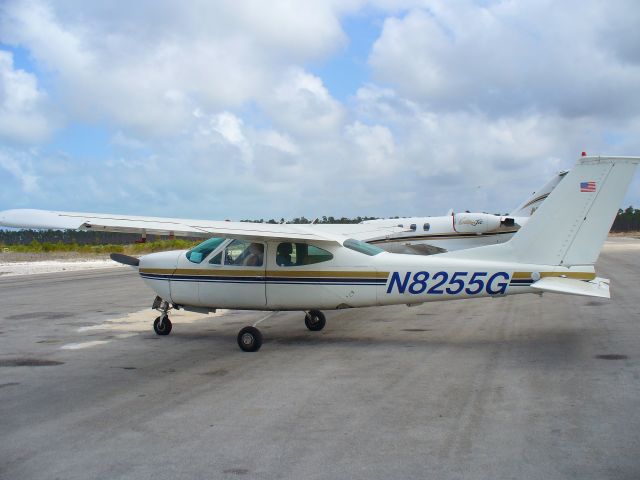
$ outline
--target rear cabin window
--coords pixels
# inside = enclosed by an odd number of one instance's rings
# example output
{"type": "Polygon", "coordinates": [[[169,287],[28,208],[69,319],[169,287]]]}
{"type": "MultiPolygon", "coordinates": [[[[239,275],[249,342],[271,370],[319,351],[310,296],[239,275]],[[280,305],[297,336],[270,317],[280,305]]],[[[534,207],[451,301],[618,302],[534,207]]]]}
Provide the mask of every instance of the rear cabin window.
{"type": "Polygon", "coordinates": [[[285,267],[309,265],[328,261],[334,258],[330,252],[316,246],[303,243],[284,242],[279,244],[276,251],[276,262],[278,266],[285,267]]]}
{"type": "Polygon", "coordinates": [[[225,240],[225,238],[213,237],[201,243],[186,253],[186,258],[190,261],[194,263],[199,264],[225,240]]]}
{"type": "Polygon", "coordinates": [[[350,249],[370,256],[374,256],[380,253],[384,252],[384,250],[374,245],[369,244],[358,240],[352,239],[348,239],[343,242],[343,246],[350,249]]]}
{"type": "Polygon", "coordinates": [[[428,223],[424,223],[423,228],[424,231],[429,231],[430,229],[430,224],[428,223]]]}

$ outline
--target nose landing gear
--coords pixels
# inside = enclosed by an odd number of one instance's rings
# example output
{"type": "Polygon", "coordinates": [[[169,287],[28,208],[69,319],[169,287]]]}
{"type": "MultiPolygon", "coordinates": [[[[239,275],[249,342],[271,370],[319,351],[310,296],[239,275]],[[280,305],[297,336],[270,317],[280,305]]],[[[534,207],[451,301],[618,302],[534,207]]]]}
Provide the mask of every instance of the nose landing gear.
{"type": "Polygon", "coordinates": [[[152,308],[157,310],[161,312],[161,315],[157,317],[154,321],[153,326],[155,333],[162,336],[169,335],[172,329],[172,323],[169,318],[168,312],[172,307],[170,303],[158,296],[157,296],[153,303],[152,308]]]}

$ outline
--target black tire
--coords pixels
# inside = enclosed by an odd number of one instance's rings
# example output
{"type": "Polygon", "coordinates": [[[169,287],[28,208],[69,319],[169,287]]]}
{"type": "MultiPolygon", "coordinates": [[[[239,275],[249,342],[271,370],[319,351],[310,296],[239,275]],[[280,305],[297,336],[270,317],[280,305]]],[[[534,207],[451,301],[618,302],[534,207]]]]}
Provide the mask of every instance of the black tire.
{"type": "Polygon", "coordinates": [[[172,329],[172,324],[168,317],[168,316],[164,315],[164,320],[162,316],[160,316],[155,319],[153,326],[155,333],[159,335],[169,335],[172,329]]]}
{"type": "Polygon", "coordinates": [[[263,339],[260,331],[256,328],[252,326],[248,326],[241,329],[238,334],[237,338],[237,342],[239,346],[243,351],[248,352],[255,352],[259,350],[262,344],[263,339]]]}
{"type": "Polygon", "coordinates": [[[326,323],[326,317],[321,311],[317,310],[310,310],[305,316],[305,324],[307,328],[311,331],[320,331],[325,327],[326,323]]]}

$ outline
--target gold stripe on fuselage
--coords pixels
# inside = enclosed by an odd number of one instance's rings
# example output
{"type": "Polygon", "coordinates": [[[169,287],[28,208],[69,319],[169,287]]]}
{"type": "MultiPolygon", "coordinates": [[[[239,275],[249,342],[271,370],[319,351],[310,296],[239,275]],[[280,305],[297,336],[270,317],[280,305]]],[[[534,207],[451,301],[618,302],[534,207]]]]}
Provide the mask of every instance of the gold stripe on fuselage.
{"type": "Polygon", "coordinates": [[[140,274],[182,275],[205,276],[244,276],[249,277],[262,276],[279,277],[322,278],[326,277],[339,278],[369,278],[386,279],[390,272],[364,271],[315,271],[275,270],[237,269],[231,268],[209,269],[174,269],[140,268],[140,274]]]}
{"type": "MultiPolygon", "coordinates": [[[[596,277],[596,273],[586,272],[539,272],[540,278],[549,277],[562,277],[580,280],[592,280],[596,277]]],[[[528,280],[533,278],[531,276],[533,272],[514,272],[512,276],[512,280],[524,279],[528,280]]]]}

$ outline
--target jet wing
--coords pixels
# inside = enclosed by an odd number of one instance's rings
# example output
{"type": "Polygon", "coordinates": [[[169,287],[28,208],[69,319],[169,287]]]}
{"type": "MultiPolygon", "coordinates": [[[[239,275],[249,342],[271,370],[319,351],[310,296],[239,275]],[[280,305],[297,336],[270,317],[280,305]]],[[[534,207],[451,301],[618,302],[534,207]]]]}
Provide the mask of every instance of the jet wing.
{"type": "Polygon", "coordinates": [[[182,236],[207,238],[215,236],[249,239],[263,239],[270,238],[279,239],[324,241],[341,243],[348,238],[363,240],[383,237],[405,230],[399,227],[379,227],[361,224],[318,225],[304,224],[278,224],[187,219],[137,216],[75,212],[50,211],[29,209],[17,209],[0,212],[0,225],[9,227],[47,229],[74,229],[78,230],[182,236]]]}

